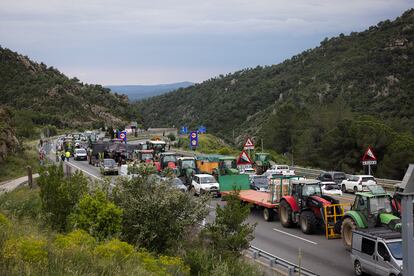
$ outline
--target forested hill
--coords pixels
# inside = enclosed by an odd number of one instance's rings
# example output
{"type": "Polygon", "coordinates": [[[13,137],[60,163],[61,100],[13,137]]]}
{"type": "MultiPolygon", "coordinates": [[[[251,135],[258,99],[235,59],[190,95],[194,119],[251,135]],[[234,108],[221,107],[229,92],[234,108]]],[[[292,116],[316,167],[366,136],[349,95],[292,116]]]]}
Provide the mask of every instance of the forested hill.
{"type": "Polygon", "coordinates": [[[67,127],[72,128],[98,126],[105,122],[108,125],[121,125],[131,117],[127,96],[110,93],[110,90],[98,85],[89,85],[81,83],[76,78],[70,79],[53,67],[48,67],[44,64],[31,61],[28,57],[21,55],[6,48],[0,47],[0,105],[6,106],[12,110],[15,120],[27,126],[50,124],[60,128],[67,127]]]}
{"type": "Polygon", "coordinates": [[[240,139],[247,134],[252,135],[256,138],[265,138],[265,147],[284,153],[293,153],[296,161],[302,164],[351,171],[357,171],[361,169],[359,157],[368,144],[376,147],[379,160],[378,175],[389,177],[401,177],[407,162],[414,162],[414,152],[408,145],[414,146],[412,133],[414,128],[414,10],[409,10],[394,21],[383,21],[365,31],[323,40],[319,47],[301,53],[277,65],[242,70],[225,76],[219,76],[192,87],[142,101],[138,105],[146,125],[168,126],[173,125],[206,125],[208,130],[226,138],[232,137],[233,128],[240,139]],[[401,154],[398,158],[390,155],[401,154]]]}

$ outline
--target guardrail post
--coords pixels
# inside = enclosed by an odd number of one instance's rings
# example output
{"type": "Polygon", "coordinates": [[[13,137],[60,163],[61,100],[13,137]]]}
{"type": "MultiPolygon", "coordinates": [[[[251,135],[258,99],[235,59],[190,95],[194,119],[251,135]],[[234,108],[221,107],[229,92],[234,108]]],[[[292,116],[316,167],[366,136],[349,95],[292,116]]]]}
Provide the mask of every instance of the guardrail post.
{"type": "Polygon", "coordinates": [[[295,268],[293,267],[289,267],[288,270],[288,276],[294,276],[295,274],[295,268]]]}
{"type": "Polygon", "coordinates": [[[252,257],[255,259],[259,258],[258,257],[258,251],[254,250],[252,253],[252,257]]]}
{"type": "Polygon", "coordinates": [[[28,184],[31,190],[33,187],[33,179],[32,172],[32,168],[31,166],[27,166],[28,180],[28,184]]]}
{"type": "Polygon", "coordinates": [[[274,267],[275,261],[275,259],[270,259],[269,265],[271,266],[269,267],[274,267]]]}

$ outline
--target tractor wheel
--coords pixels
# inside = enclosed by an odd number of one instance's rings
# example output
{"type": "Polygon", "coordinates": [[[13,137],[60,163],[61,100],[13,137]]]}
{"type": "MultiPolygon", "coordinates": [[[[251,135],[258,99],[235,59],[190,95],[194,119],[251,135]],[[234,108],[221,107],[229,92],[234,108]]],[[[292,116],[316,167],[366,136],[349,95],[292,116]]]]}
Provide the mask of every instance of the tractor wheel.
{"type": "Polygon", "coordinates": [[[289,204],[284,200],[283,199],[280,203],[279,210],[280,221],[283,227],[291,227],[293,226],[292,215],[292,210],[289,204]]]}
{"type": "Polygon", "coordinates": [[[307,234],[311,234],[317,229],[318,223],[318,222],[315,216],[312,211],[303,211],[300,216],[300,226],[303,233],[307,234]]]}
{"type": "Polygon", "coordinates": [[[351,218],[348,217],[343,220],[341,228],[342,240],[343,243],[345,247],[348,251],[350,251],[352,242],[352,230],[356,229],[357,227],[355,221],[351,218]]]}
{"type": "Polygon", "coordinates": [[[264,208],[263,211],[263,216],[266,221],[273,221],[274,219],[274,210],[270,208],[264,208]]]}

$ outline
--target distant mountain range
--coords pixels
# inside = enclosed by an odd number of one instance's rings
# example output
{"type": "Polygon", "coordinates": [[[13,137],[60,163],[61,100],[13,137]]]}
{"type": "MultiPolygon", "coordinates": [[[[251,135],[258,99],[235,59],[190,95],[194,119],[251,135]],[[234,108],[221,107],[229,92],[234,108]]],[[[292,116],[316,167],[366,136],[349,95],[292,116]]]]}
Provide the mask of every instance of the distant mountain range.
{"type": "Polygon", "coordinates": [[[177,89],[189,87],[195,84],[191,82],[179,82],[177,83],[166,84],[150,85],[110,85],[105,87],[110,89],[113,92],[121,93],[122,94],[126,94],[132,102],[133,101],[143,99],[177,90],[177,89]]]}

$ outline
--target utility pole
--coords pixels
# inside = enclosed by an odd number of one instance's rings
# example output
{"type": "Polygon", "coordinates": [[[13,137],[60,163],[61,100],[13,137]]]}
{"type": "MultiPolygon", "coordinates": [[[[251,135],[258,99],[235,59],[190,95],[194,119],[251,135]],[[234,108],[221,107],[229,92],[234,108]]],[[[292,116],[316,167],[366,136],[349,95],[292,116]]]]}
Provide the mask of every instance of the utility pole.
{"type": "Polygon", "coordinates": [[[262,152],[264,152],[263,141],[263,139],[261,139],[261,146],[262,152]]]}
{"type": "Polygon", "coordinates": [[[400,187],[404,189],[403,191],[398,193],[401,195],[401,205],[402,227],[402,238],[403,260],[403,268],[402,275],[414,275],[414,262],[412,261],[414,257],[414,242],[413,235],[414,237],[413,222],[413,211],[414,189],[414,164],[410,164],[408,170],[407,170],[400,187]]]}

